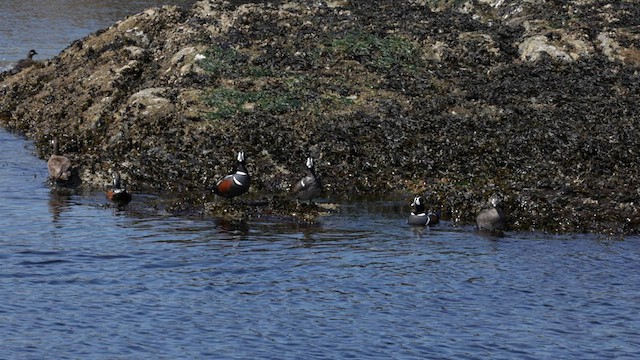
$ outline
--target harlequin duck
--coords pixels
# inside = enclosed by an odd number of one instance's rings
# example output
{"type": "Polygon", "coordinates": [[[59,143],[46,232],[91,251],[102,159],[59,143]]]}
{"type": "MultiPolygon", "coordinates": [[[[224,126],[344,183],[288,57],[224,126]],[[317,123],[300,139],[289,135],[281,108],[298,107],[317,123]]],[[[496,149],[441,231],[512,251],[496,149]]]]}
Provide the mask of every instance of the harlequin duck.
{"type": "Polygon", "coordinates": [[[486,231],[500,231],[504,229],[506,224],[506,216],[504,212],[499,205],[499,199],[497,195],[492,195],[489,200],[489,207],[483,209],[477,214],[476,221],[478,229],[486,231]]]}
{"type": "Polygon", "coordinates": [[[321,182],[319,178],[315,173],[314,162],[313,158],[309,157],[306,159],[307,175],[294,184],[291,190],[297,200],[309,200],[309,204],[311,204],[313,198],[318,196],[322,191],[322,186],[321,182]]]}
{"type": "Polygon", "coordinates": [[[245,157],[244,152],[240,151],[237,156],[237,165],[234,173],[226,176],[222,179],[218,181],[213,190],[215,194],[228,198],[232,198],[243,194],[248,191],[250,184],[250,176],[245,164],[245,157]]]}
{"type": "Polygon", "coordinates": [[[66,157],[59,154],[59,150],[58,139],[54,137],[51,141],[52,149],[52,154],[49,159],[47,163],[48,170],[49,174],[49,178],[53,181],[57,183],[65,183],[71,181],[71,170],[72,164],[70,160],[66,157]]]}
{"type": "Polygon", "coordinates": [[[19,61],[16,64],[10,71],[11,74],[16,74],[22,70],[34,64],[33,56],[38,54],[34,49],[30,50],[26,58],[19,61]]]}
{"type": "Polygon", "coordinates": [[[425,208],[424,202],[424,198],[420,195],[416,195],[411,205],[413,210],[410,214],[408,220],[408,224],[416,226],[434,225],[439,222],[439,218],[437,214],[432,212],[427,212],[425,208]]]}
{"type": "Polygon", "coordinates": [[[126,204],[130,202],[133,196],[126,190],[126,187],[121,186],[121,178],[119,172],[115,171],[112,176],[113,178],[113,183],[112,187],[106,193],[107,199],[113,202],[120,204],[126,204]]]}

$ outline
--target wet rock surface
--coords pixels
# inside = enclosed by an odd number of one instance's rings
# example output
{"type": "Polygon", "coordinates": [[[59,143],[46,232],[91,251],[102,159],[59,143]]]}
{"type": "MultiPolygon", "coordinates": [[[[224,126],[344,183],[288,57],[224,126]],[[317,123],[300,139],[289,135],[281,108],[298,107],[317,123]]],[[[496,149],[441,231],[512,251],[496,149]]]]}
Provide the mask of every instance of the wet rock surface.
{"type": "Polygon", "coordinates": [[[325,186],[325,195],[332,200],[351,195],[406,194],[407,205],[415,193],[426,193],[428,204],[451,220],[470,224],[483,203],[494,193],[501,194],[510,229],[567,232],[637,233],[640,223],[638,200],[640,179],[638,131],[640,124],[640,8],[630,1],[505,2],[362,1],[298,2],[233,6],[224,2],[200,1],[191,9],[168,7],[150,9],[73,43],[57,57],[11,74],[0,75],[0,124],[35,140],[42,157],[49,157],[49,139],[58,136],[62,153],[72,159],[85,186],[109,185],[111,171],[118,170],[131,190],[178,194],[174,208],[218,214],[237,206],[221,205],[210,190],[217,180],[233,169],[235,152],[245,150],[253,186],[237,215],[266,214],[299,214],[302,208],[307,220],[320,211],[312,206],[299,208],[286,192],[303,173],[306,156],[313,156],[325,186]]]}

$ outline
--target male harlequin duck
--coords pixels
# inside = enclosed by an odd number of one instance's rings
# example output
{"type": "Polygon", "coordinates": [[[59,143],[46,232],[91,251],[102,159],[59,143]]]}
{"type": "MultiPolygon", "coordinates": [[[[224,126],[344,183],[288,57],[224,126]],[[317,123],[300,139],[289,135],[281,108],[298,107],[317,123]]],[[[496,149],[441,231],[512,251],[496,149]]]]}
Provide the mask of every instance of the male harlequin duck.
{"type": "Polygon", "coordinates": [[[38,54],[34,49],[30,50],[26,58],[19,61],[16,64],[10,71],[11,74],[16,74],[22,70],[34,64],[33,56],[38,54]]]}
{"type": "Polygon", "coordinates": [[[215,194],[228,198],[232,198],[243,194],[248,191],[250,184],[250,176],[246,167],[244,152],[240,151],[237,156],[237,160],[238,162],[234,173],[226,176],[222,180],[218,181],[213,190],[215,194]]]}
{"type": "Polygon", "coordinates": [[[427,212],[425,206],[423,197],[419,195],[416,195],[411,205],[413,210],[410,214],[408,220],[408,224],[417,226],[434,225],[439,222],[439,218],[437,214],[432,212],[427,212]]]}
{"type": "Polygon", "coordinates": [[[314,162],[313,158],[309,157],[306,159],[307,175],[294,184],[291,190],[297,200],[308,200],[310,205],[312,203],[312,199],[317,196],[323,191],[321,182],[319,178],[315,173],[314,162]]]}
{"type": "Polygon", "coordinates": [[[54,137],[51,141],[52,149],[52,154],[47,162],[49,177],[53,182],[60,183],[65,183],[71,181],[71,170],[72,164],[70,160],[66,157],[59,154],[59,150],[58,139],[54,137]]]}
{"type": "Polygon", "coordinates": [[[493,195],[489,200],[490,207],[482,209],[478,214],[476,218],[476,221],[478,229],[486,231],[500,231],[504,229],[506,224],[506,216],[504,212],[499,205],[499,199],[497,195],[493,195]]]}
{"type": "Polygon", "coordinates": [[[112,188],[109,189],[106,194],[107,199],[113,202],[120,204],[126,204],[130,202],[133,196],[126,190],[126,188],[121,185],[121,178],[119,172],[115,171],[112,176],[113,178],[113,183],[112,188]]]}

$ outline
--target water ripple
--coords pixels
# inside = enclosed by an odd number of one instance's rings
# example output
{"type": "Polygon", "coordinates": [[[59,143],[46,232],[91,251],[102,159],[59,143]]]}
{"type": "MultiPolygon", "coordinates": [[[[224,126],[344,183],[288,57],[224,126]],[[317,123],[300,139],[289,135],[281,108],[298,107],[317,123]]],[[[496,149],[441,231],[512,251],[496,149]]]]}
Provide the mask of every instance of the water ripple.
{"type": "Polygon", "coordinates": [[[406,209],[394,202],[377,202],[347,207],[310,227],[264,222],[229,224],[212,220],[174,217],[145,210],[150,196],[142,196],[127,209],[115,209],[107,205],[101,192],[56,193],[43,182],[15,169],[44,168],[44,164],[10,135],[0,132],[3,148],[17,155],[8,166],[0,167],[0,178],[15,185],[10,193],[0,190],[0,218],[0,258],[3,264],[0,273],[0,331],[2,355],[8,358],[103,358],[264,358],[269,359],[330,358],[413,359],[436,358],[471,359],[547,359],[640,358],[640,288],[640,239],[632,237],[620,241],[586,236],[551,236],[518,232],[495,240],[445,222],[435,229],[410,229],[405,224],[406,209]]]}

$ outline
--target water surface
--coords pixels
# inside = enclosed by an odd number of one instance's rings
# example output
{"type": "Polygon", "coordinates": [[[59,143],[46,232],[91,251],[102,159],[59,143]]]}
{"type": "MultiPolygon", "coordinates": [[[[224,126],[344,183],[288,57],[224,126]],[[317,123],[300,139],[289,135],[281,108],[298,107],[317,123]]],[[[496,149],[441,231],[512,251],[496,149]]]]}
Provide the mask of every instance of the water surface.
{"type": "Polygon", "coordinates": [[[0,130],[0,299],[0,354],[11,359],[119,358],[154,359],[199,358],[335,359],[340,358],[419,359],[431,358],[506,359],[572,358],[577,359],[634,359],[640,357],[640,245],[638,238],[610,239],[582,235],[551,236],[529,233],[511,233],[503,238],[487,238],[466,227],[457,228],[446,222],[432,229],[416,229],[405,226],[408,200],[356,202],[312,225],[253,221],[235,224],[211,219],[174,217],[153,206],[155,197],[138,193],[130,205],[120,210],[108,204],[100,191],[68,193],[53,190],[46,182],[46,162],[35,157],[32,143],[0,130]]]}

